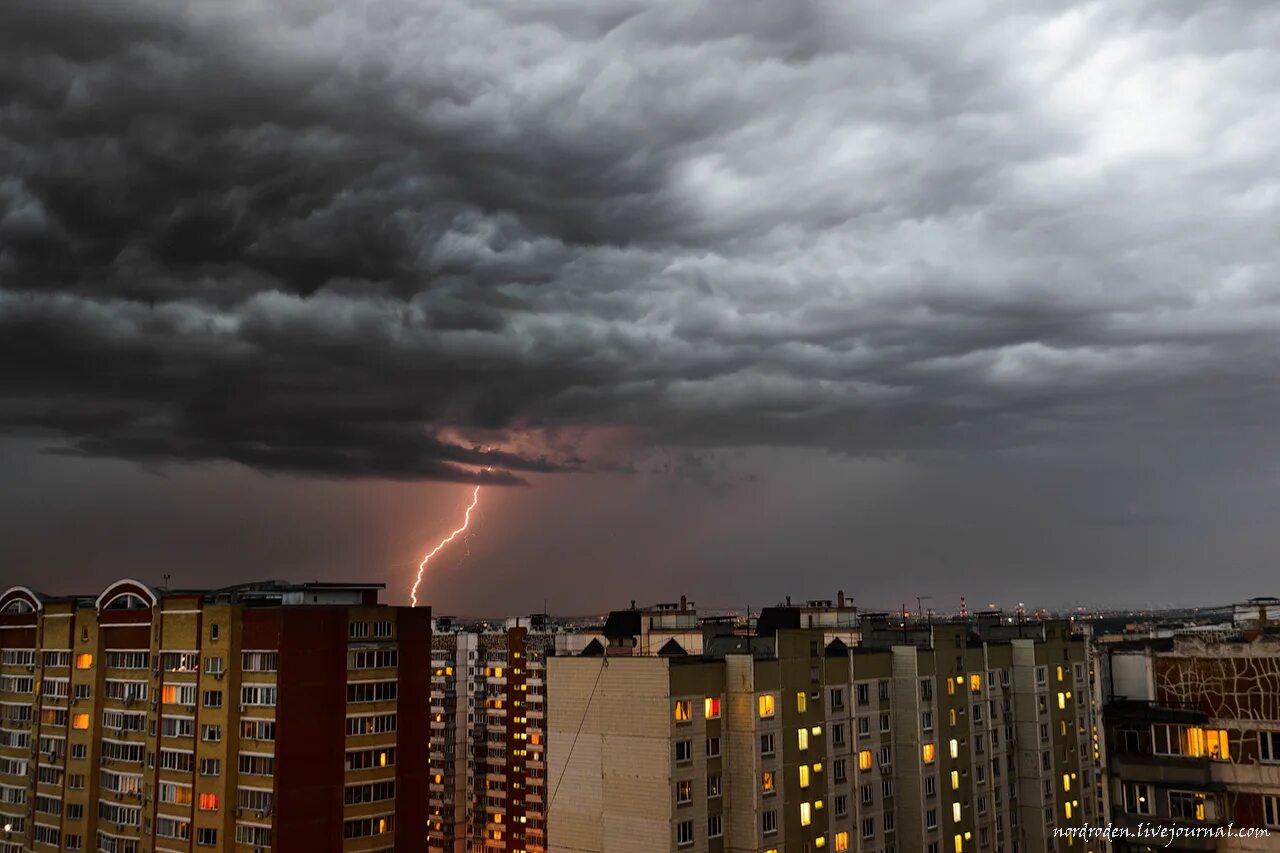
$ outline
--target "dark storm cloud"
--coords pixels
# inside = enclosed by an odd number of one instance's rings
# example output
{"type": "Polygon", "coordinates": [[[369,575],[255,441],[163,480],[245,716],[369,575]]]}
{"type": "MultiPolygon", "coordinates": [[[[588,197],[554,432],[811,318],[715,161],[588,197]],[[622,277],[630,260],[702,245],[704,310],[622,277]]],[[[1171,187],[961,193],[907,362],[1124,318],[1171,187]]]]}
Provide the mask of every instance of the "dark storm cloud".
{"type": "Polygon", "coordinates": [[[956,3],[912,11],[890,3],[510,3],[58,3],[0,5],[0,404],[0,428],[54,436],[60,452],[160,461],[229,459],[265,470],[355,476],[520,482],[522,473],[622,465],[626,447],[795,445],[864,453],[1061,441],[1088,431],[1197,423],[1204,410],[1250,427],[1275,418],[1279,190],[1273,172],[1280,106],[1280,10],[1258,3],[1096,5],[956,3]],[[626,440],[581,439],[623,430],[626,440]]]}

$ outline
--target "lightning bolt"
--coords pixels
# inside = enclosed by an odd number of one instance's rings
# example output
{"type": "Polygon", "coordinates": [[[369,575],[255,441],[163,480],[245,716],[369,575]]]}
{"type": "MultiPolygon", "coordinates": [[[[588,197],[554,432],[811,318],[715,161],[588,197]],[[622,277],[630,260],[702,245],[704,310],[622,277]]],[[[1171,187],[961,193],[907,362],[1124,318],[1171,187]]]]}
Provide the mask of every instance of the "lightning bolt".
{"type": "Polygon", "coordinates": [[[466,509],[462,525],[450,533],[447,537],[442,540],[424,557],[419,566],[417,576],[411,590],[411,606],[417,607],[417,598],[416,594],[427,565],[436,555],[457,537],[467,531],[470,524],[471,513],[477,506],[481,487],[477,485],[474,489],[470,505],[466,509]]]}

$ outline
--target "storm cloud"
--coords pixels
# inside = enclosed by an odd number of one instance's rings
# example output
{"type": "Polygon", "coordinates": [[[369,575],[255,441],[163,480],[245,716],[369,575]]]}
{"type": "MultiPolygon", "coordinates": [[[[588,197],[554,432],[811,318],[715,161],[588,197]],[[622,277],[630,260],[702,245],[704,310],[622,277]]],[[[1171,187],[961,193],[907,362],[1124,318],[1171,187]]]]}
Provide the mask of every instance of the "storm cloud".
{"type": "Polygon", "coordinates": [[[197,4],[13,0],[0,14],[0,430],[40,438],[55,452],[162,462],[229,460],[259,469],[331,476],[518,483],[537,473],[630,468],[653,447],[683,452],[780,446],[869,454],[1074,444],[1112,433],[1266,430],[1275,421],[1280,315],[1280,184],[1275,167],[1280,126],[1280,8],[1255,2],[993,3],[702,2],[268,2],[197,4]]]}

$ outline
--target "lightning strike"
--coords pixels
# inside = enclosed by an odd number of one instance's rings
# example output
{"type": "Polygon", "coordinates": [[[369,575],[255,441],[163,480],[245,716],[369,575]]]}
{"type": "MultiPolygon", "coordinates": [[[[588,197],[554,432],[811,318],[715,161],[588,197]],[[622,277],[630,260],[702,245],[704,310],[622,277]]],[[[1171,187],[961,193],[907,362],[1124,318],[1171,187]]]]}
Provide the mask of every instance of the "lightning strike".
{"type": "Polygon", "coordinates": [[[477,485],[474,489],[471,503],[466,509],[462,525],[450,533],[447,537],[442,540],[424,557],[419,566],[417,576],[411,590],[411,606],[416,607],[417,603],[416,593],[422,579],[427,564],[444,548],[460,535],[466,532],[470,524],[471,513],[477,505],[481,486],[477,485]]]}

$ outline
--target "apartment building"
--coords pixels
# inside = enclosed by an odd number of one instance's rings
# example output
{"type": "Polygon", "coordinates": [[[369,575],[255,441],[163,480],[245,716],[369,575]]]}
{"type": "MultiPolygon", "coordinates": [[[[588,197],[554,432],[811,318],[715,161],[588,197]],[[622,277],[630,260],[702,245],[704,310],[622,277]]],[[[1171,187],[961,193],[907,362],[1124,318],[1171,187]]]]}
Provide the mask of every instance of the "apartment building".
{"type": "Polygon", "coordinates": [[[1101,644],[1110,809],[1114,824],[1134,831],[1140,824],[1175,827],[1203,834],[1169,839],[1134,839],[1117,841],[1116,851],[1156,849],[1247,851],[1276,850],[1280,829],[1280,629],[1277,599],[1258,599],[1235,608],[1235,622],[1155,632],[1160,635],[1136,639],[1117,638],[1101,644]],[[1271,837],[1216,834],[1225,827],[1270,830],[1271,837]]]}
{"type": "Polygon", "coordinates": [[[588,642],[599,642],[595,635],[565,632],[543,615],[508,619],[501,627],[463,626],[450,619],[437,619],[432,642],[429,830],[428,849],[434,853],[543,853],[546,842],[546,722],[545,689],[546,663],[550,655],[579,653],[588,642]]]}
{"type": "Polygon", "coordinates": [[[427,821],[415,818],[428,797],[429,702],[431,642],[429,610],[378,605],[379,584],[263,583],[201,591],[158,590],[135,580],[120,580],[95,597],[50,597],[16,586],[0,597],[0,852],[93,850],[120,853],[211,850],[418,851],[426,847],[427,821]]]}
{"type": "Polygon", "coordinates": [[[1025,853],[1029,851],[1101,849],[1076,837],[1055,837],[1052,830],[1097,822],[1101,804],[1097,725],[1086,636],[1064,620],[1015,625],[997,618],[901,627],[876,619],[863,620],[854,646],[829,632],[849,626],[796,625],[801,614],[773,613],[747,633],[721,623],[705,623],[701,654],[627,654],[552,658],[548,665],[549,850],[555,853],[801,853],[861,851],[880,853],[1025,853]]]}

